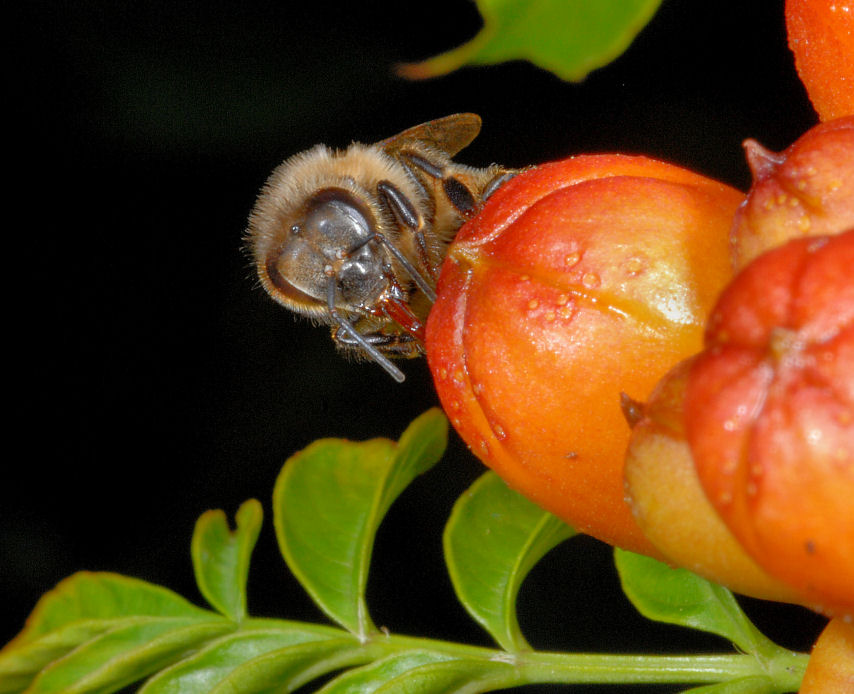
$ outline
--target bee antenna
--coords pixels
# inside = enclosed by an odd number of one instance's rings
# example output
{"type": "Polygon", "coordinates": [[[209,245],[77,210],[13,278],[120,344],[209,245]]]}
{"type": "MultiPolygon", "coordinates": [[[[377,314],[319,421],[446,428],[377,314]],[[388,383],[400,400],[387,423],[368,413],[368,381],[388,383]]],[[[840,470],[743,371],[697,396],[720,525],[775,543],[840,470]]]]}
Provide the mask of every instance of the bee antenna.
{"type": "Polygon", "coordinates": [[[406,375],[364,338],[352,325],[349,321],[342,317],[335,306],[336,290],[336,284],[334,276],[329,276],[327,286],[327,306],[330,314],[340,328],[365,352],[391,376],[398,383],[404,382],[406,375]]]}
{"type": "Polygon", "coordinates": [[[387,248],[415,282],[418,287],[431,302],[435,304],[436,298],[436,294],[434,290],[423,276],[401,252],[393,243],[386,239],[384,235],[376,233],[375,238],[387,248]]]}

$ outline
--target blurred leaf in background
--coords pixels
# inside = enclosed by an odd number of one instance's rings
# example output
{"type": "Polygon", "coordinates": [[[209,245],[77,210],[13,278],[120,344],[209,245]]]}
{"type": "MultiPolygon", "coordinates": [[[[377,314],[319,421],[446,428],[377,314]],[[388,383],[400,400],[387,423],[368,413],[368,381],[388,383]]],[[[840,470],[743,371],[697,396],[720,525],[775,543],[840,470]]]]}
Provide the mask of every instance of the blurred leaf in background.
{"type": "Polygon", "coordinates": [[[422,62],[400,65],[398,71],[402,76],[412,79],[422,79],[443,75],[467,65],[483,65],[515,60],[527,60],[567,81],[581,81],[592,71],[607,64],[622,54],[655,13],[661,0],[538,0],[476,0],[484,23],[482,30],[468,43],[422,62]]]}

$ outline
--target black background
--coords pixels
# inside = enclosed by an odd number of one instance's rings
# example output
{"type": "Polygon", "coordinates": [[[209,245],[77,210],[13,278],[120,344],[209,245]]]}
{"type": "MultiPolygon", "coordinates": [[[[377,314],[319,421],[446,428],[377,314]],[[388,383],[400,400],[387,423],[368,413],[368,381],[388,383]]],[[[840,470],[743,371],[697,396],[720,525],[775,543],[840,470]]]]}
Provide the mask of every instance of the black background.
{"type": "MultiPolygon", "coordinates": [[[[406,384],[396,385],[375,365],[350,363],[337,355],[326,330],[293,318],[259,290],[240,247],[246,216],[265,177],[283,158],[319,142],[342,148],[355,139],[370,143],[418,123],[458,111],[475,111],[485,119],[482,135],[458,159],[464,163],[524,165],[584,152],[622,151],[662,157],[746,190],[750,180],[739,143],[748,136],[781,150],[816,121],[786,46],[781,2],[665,0],[659,13],[623,57],[574,86],[524,62],[464,70],[442,79],[412,83],[393,76],[393,63],[426,58],[473,37],[480,25],[474,5],[464,0],[412,3],[116,2],[30,2],[16,8],[11,24],[14,75],[9,104],[6,256],[11,423],[0,501],[0,643],[15,635],[40,594],[77,569],[116,571],[163,584],[198,602],[188,553],[194,519],[207,508],[223,508],[231,515],[246,497],[262,499],[268,516],[250,573],[250,610],[257,615],[323,619],[288,573],[276,549],[269,517],[271,487],[285,458],[320,436],[397,437],[413,417],[438,403],[424,361],[405,362],[406,384]]],[[[375,622],[399,632],[489,644],[455,601],[441,561],[440,532],[454,499],[484,470],[454,435],[447,458],[403,495],[380,532],[368,594],[375,622]]],[[[528,578],[520,598],[522,627],[537,648],[609,651],[668,652],[721,648],[720,640],[646,622],[621,598],[606,546],[581,538],[556,549],[528,578]]],[[[802,609],[745,601],[762,628],[790,648],[808,649],[824,621],[802,609]]]]}

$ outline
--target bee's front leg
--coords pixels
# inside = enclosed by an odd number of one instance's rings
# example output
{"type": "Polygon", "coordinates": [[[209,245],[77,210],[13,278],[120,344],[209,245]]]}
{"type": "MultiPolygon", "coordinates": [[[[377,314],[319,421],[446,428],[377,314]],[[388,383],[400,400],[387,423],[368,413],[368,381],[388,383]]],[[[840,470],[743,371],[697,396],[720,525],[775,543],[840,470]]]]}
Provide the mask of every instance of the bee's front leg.
{"type": "Polygon", "coordinates": [[[384,180],[377,183],[377,190],[392,213],[399,226],[412,234],[415,240],[420,264],[428,273],[431,281],[435,283],[439,271],[429,260],[424,232],[424,219],[410,199],[396,186],[389,181],[384,180]]]}

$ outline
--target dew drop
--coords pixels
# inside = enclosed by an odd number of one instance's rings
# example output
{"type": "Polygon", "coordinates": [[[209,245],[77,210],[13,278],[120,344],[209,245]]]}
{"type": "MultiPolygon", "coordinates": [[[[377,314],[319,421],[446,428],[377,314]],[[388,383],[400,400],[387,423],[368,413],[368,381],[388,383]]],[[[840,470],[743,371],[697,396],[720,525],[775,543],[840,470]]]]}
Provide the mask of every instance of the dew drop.
{"type": "Polygon", "coordinates": [[[582,283],[584,287],[588,289],[592,289],[598,287],[601,281],[599,275],[591,272],[592,273],[586,273],[582,278],[582,283]]]}
{"type": "Polygon", "coordinates": [[[528,303],[528,307],[531,311],[532,310],[536,309],[539,305],[539,301],[536,299],[531,299],[528,303]]]}
{"type": "Polygon", "coordinates": [[[544,317],[547,322],[551,322],[554,321],[556,316],[555,311],[551,310],[548,310],[544,315],[544,317]]]}
{"type": "Polygon", "coordinates": [[[493,424],[491,425],[493,432],[498,440],[502,441],[506,440],[507,436],[506,432],[500,424],[493,424]]]}
{"type": "Polygon", "coordinates": [[[568,268],[575,266],[579,262],[581,258],[581,254],[578,252],[573,252],[565,257],[565,263],[568,268]]]}
{"type": "Polygon", "coordinates": [[[634,277],[642,273],[645,268],[645,264],[642,258],[638,257],[631,257],[626,261],[624,266],[627,276],[634,277]]]}
{"type": "Polygon", "coordinates": [[[556,302],[558,306],[563,306],[567,304],[568,300],[569,300],[567,295],[565,294],[560,294],[557,298],[556,302]]]}
{"type": "Polygon", "coordinates": [[[456,382],[461,383],[464,381],[464,374],[462,370],[460,369],[456,369],[453,374],[453,378],[456,382]]]}

